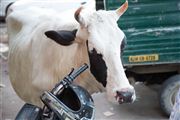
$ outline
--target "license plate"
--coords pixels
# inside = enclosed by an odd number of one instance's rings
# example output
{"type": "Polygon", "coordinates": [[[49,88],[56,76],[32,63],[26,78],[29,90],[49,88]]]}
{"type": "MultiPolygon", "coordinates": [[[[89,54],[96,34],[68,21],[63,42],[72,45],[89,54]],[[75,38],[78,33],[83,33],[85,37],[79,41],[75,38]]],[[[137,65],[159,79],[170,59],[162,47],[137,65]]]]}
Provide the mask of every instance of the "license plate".
{"type": "Polygon", "coordinates": [[[133,56],[129,56],[129,62],[145,62],[154,61],[158,61],[159,59],[159,55],[157,54],[150,54],[148,55],[141,55],[133,56]]]}

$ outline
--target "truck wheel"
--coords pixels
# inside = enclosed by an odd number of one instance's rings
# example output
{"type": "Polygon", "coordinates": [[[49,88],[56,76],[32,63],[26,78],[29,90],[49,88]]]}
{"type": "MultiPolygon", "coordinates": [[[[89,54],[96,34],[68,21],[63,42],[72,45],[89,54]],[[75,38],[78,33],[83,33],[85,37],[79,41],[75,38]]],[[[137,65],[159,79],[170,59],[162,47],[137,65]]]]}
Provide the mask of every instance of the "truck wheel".
{"type": "Polygon", "coordinates": [[[173,108],[174,102],[175,102],[175,98],[179,88],[180,88],[180,75],[176,75],[174,76],[173,76],[169,78],[162,84],[162,89],[161,87],[159,98],[160,96],[159,100],[160,106],[163,111],[164,113],[165,111],[165,114],[169,116],[170,115],[173,108]]]}

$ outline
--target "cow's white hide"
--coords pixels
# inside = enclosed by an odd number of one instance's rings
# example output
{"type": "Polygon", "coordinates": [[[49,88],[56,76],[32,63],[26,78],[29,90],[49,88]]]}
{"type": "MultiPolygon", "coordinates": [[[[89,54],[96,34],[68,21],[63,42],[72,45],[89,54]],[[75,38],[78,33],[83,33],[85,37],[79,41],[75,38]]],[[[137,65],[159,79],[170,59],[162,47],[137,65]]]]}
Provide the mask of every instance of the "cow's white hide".
{"type": "MultiPolygon", "coordinates": [[[[78,67],[84,63],[89,63],[87,53],[87,49],[85,43],[79,44],[76,43],[70,46],[61,46],[56,43],[45,36],[43,32],[50,30],[72,30],[77,28],[78,24],[74,18],[74,12],[76,11],[71,10],[64,12],[59,13],[59,12],[53,10],[45,9],[34,7],[30,7],[23,10],[19,9],[20,10],[13,10],[9,14],[7,18],[7,22],[9,39],[10,46],[9,57],[9,67],[10,79],[14,89],[18,95],[25,101],[37,105],[41,105],[39,97],[44,90],[50,90],[56,83],[69,73],[72,67],[78,67]]],[[[81,75],[75,82],[83,86],[91,93],[98,91],[103,91],[104,89],[94,78],[90,73],[90,71],[87,71],[81,75]]]]}
{"type": "MultiPolygon", "coordinates": [[[[124,33],[119,28],[117,24],[118,19],[126,10],[128,5],[128,1],[116,11],[95,11],[94,7],[90,6],[85,6],[85,8],[75,12],[74,8],[70,10],[60,11],[52,9],[28,5],[30,6],[24,5],[23,12],[19,4],[14,4],[10,7],[7,18],[8,31],[10,43],[9,62],[10,80],[17,94],[26,102],[41,106],[41,103],[39,98],[43,91],[49,90],[60,80],[66,75],[68,74],[72,67],[78,67],[85,63],[89,63],[88,50],[91,55],[92,50],[94,50],[101,56],[100,60],[103,66],[99,66],[96,62],[96,67],[101,67],[105,66],[103,71],[108,75],[104,75],[104,82],[107,82],[106,89],[108,97],[121,103],[125,100],[128,102],[132,102],[136,99],[134,88],[130,85],[126,76],[120,58],[120,46],[124,37],[124,33]],[[58,44],[51,39],[47,38],[44,33],[50,30],[66,30],[71,31],[75,29],[78,29],[74,43],[69,46],[63,46],[58,44]],[[76,15],[77,22],[74,17],[74,12],[76,15]]],[[[75,82],[86,88],[91,93],[98,91],[104,91],[104,89],[91,74],[90,71],[85,71],[75,82]]]]}

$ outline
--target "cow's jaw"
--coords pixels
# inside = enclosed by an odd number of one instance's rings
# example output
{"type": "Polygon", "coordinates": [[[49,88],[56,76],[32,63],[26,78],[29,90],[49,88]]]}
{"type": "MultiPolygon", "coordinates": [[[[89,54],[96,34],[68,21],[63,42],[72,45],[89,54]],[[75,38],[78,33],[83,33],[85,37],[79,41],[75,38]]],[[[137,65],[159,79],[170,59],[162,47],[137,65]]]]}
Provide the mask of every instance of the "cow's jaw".
{"type": "MultiPolygon", "coordinates": [[[[93,74],[97,81],[101,83],[106,88],[108,99],[111,101],[116,101],[120,103],[128,103],[133,102],[136,98],[134,88],[130,85],[128,80],[125,74],[120,58],[120,52],[110,53],[110,55],[105,54],[101,54],[96,48],[93,48],[93,45],[89,44],[88,48],[89,52],[90,68],[92,74],[93,74]]],[[[119,51],[121,50],[116,50],[119,51]]]]}
{"type": "Polygon", "coordinates": [[[101,83],[104,87],[106,87],[107,81],[106,82],[107,76],[107,67],[105,61],[104,62],[102,54],[97,53],[97,51],[94,47],[92,50],[88,51],[90,64],[90,70],[92,74],[93,74],[97,81],[101,83]]]}

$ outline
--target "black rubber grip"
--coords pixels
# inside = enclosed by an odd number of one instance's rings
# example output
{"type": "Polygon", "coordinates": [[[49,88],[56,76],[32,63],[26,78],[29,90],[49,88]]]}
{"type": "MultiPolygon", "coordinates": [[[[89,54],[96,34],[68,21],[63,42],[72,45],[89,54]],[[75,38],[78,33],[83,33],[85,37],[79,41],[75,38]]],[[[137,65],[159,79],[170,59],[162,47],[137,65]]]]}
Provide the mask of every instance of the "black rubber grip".
{"type": "Polygon", "coordinates": [[[85,64],[83,65],[79,68],[73,71],[69,76],[69,77],[73,79],[73,80],[83,72],[89,67],[87,66],[89,65],[85,64]]]}

